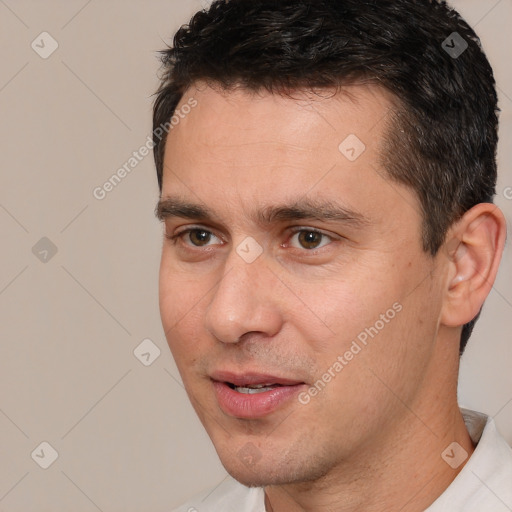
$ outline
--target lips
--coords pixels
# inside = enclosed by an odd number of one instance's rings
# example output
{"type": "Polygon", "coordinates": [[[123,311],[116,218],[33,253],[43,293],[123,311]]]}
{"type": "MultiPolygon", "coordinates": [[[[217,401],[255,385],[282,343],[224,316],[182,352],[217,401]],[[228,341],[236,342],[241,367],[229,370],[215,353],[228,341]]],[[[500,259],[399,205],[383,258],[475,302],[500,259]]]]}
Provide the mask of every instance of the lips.
{"type": "Polygon", "coordinates": [[[223,371],[218,371],[211,374],[213,386],[219,406],[224,413],[237,418],[254,419],[265,416],[284,406],[293,396],[298,394],[307,384],[297,380],[267,374],[250,372],[239,374],[223,371]]]}
{"type": "Polygon", "coordinates": [[[269,374],[250,372],[245,372],[242,374],[237,374],[226,371],[216,371],[210,375],[212,380],[232,384],[237,387],[251,386],[272,385],[291,386],[304,383],[302,381],[276,376],[269,374]]]}

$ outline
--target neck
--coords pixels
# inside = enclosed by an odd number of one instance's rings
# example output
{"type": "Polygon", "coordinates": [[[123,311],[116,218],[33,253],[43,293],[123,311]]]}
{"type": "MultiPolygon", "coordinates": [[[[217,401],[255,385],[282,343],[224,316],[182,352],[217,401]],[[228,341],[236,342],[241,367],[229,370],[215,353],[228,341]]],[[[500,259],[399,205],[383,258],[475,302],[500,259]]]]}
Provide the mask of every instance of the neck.
{"type": "MultiPolygon", "coordinates": [[[[422,396],[417,397],[412,404],[403,404],[403,413],[389,422],[390,428],[352,458],[341,462],[319,481],[267,487],[265,491],[266,512],[316,512],[326,510],[337,510],[345,512],[381,512],[389,510],[399,510],[403,512],[422,512],[432,504],[446,489],[455,478],[473,452],[474,447],[457,404],[456,393],[456,382],[444,381],[437,376],[437,386],[424,385],[422,396]],[[467,452],[467,458],[454,469],[442,458],[442,454],[454,441],[467,452]]],[[[457,447],[445,456],[454,466],[457,457],[462,451],[457,447]]],[[[433,382],[427,375],[426,382],[433,382]]]]}

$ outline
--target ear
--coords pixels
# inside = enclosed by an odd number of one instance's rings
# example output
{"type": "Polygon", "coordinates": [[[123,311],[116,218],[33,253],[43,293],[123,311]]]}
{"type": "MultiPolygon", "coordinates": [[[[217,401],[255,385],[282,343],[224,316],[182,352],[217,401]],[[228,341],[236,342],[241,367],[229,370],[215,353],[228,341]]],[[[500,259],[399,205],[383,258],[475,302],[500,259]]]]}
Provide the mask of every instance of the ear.
{"type": "Polygon", "coordinates": [[[494,283],[497,273],[506,238],[506,223],[503,213],[496,205],[489,203],[480,203],[465,213],[463,217],[450,228],[444,246],[448,259],[447,280],[440,320],[441,324],[452,327],[461,326],[469,322],[478,314],[494,283]]]}

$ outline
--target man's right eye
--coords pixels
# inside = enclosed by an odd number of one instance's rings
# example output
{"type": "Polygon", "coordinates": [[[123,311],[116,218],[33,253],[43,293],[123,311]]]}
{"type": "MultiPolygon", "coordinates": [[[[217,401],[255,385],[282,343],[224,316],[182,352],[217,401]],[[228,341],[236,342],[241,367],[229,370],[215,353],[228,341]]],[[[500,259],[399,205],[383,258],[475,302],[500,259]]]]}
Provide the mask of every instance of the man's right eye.
{"type": "Polygon", "coordinates": [[[216,244],[217,243],[222,243],[222,241],[210,231],[202,228],[188,228],[177,233],[173,235],[166,235],[167,238],[175,242],[179,239],[182,239],[184,244],[193,247],[203,247],[216,244]]]}

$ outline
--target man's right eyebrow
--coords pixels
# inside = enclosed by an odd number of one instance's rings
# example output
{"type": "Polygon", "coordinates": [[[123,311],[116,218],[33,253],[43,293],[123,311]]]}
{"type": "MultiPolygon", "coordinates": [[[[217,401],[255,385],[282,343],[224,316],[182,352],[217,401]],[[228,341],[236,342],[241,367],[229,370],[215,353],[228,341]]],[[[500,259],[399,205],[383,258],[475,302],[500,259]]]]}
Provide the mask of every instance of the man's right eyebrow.
{"type": "Polygon", "coordinates": [[[199,219],[203,220],[212,218],[210,211],[205,207],[194,203],[190,203],[176,198],[166,198],[158,200],[155,210],[155,214],[158,219],[162,221],[172,217],[179,217],[187,219],[199,219]]]}

